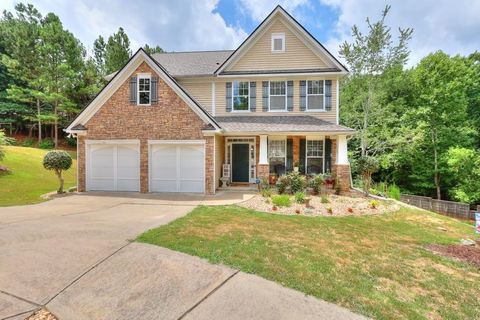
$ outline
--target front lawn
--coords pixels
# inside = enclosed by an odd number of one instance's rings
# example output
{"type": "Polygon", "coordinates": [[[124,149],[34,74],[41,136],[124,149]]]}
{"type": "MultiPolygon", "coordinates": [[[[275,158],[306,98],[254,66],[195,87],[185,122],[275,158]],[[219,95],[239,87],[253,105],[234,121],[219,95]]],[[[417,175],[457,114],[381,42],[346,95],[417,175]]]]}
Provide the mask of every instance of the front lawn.
{"type": "Polygon", "coordinates": [[[480,270],[470,265],[434,254],[424,248],[426,244],[443,244],[458,243],[461,238],[474,237],[472,224],[433,214],[404,208],[395,213],[381,215],[354,217],[310,217],[277,215],[257,212],[236,206],[220,206],[214,207],[200,206],[186,216],[159,228],[151,230],[139,236],[137,241],[154,244],[208,259],[211,263],[224,264],[275,281],[283,285],[346,307],[353,311],[379,319],[480,319],[480,270]]]}
{"type": "MultiPolygon", "coordinates": [[[[56,176],[52,171],[48,171],[43,168],[43,157],[49,151],[33,148],[9,146],[5,147],[6,155],[0,165],[5,166],[10,170],[10,173],[4,174],[0,174],[0,206],[31,204],[43,201],[40,195],[56,190],[58,187],[58,180],[56,176]]],[[[72,167],[66,172],[64,172],[65,184],[65,190],[72,186],[76,185],[76,161],[74,158],[72,167]]],[[[76,153],[68,152],[74,157],[76,153]]]]}

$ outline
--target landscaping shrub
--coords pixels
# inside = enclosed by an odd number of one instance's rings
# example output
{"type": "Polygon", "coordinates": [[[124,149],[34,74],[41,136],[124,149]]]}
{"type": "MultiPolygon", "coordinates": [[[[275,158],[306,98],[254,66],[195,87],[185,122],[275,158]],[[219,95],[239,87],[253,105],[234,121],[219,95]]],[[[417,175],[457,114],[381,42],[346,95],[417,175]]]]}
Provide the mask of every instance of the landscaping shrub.
{"type": "Polygon", "coordinates": [[[62,176],[62,171],[67,170],[71,167],[72,163],[72,158],[67,152],[63,151],[54,150],[49,152],[44,156],[43,163],[44,168],[48,170],[53,170],[57,176],[59,181],[59,188],[56,193],[63,193],[64,180],[62,176]]]}
{"type": "Polygon", "coordinates": [[[73,148],[77,146],[77,139],[76,139],[72,137],[66,137],[65,140],[68,146],[73,148]]]}
{"type": "Polygon", "coordinates": [[[313,193],[316,194],[320,193],[322,185],[323,185],[325,180],[323,175],[321,174],[316,174],[312,176],[309,181],[309,187],[312,188],[313,193]]]}
{"type": "Polygon", "coordinates": [[[261,190],[260,188],[260,193],[264,198],[268,198],[272,196],[273,192],[271,189],[272,188],[262,188],[261,190]]]}
{"type": "Polygon", "coordinates": [[[370,206],[372,209],[376,209],[378,207],[379,203],[377,200],[371,200],[370,202],[370,206]]]}
{"type": "Polygon", "coordinates": [[[304,190],[306,185],[306,178],[298,172],[291,172],[287,174],[287,181],[289,182],[290,190],[291,192],[295,194],[296,193],[304,190]]]}
{"type": "Polygon", "coordinates": [[[55,143],[54,143],[53,139],[47,138],[48,139],[43,139],[39,144],[39,148],[42,149],[53,149],[55,147],[55,143]]]}
{"type": "Polygon", "coordinates": [[[305,193],[301,191],[297,192],[296,192],[294,196],[295,196],[295,201],[298,203],[304,203],[305,201],[305,193]]]}
{"type": "Polygon", "coordinates": [[[291,205],[291,201],[289,196],[287,195],[276,195],[272,196],[272,203],[277,206],[286,207],[290,207],[291,205]]]}
{"type": "Polygon", "coordinates": [[[289,180],[286,175],[281,175],[277,180],[276,186],[279,194],[283,194],[287,191],[287,187],[289,187],[289,180]]]}
{"type": "Polygon", "coordinates": [[[321,196],[321,203],[325,204],[331,202],[327,199],[329,198],[325,195],[323,193],[321,196]]]}
{"type": "Polygon", "coordinates": [[[400,200],[400,196],[401,192],[399,187],[394,184],[388,187],[388,192],[387,190],[388,197],[393,199],[400,200]]]}
{"type": "Polygon", "coordinates": [[[24,140],[22,144],[23,147],[31,147],[35,144],[35,140],[31,138],[28,138],[24,140]]]}

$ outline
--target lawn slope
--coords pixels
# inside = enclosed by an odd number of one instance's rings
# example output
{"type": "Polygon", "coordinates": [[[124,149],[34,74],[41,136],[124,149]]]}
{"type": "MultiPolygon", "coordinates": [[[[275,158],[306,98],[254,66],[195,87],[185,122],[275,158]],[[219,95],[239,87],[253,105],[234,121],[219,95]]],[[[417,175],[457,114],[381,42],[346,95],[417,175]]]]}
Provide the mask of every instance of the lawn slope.
{"type": "Polygon", "coordinates": [[[471,224],[435,214],[411,209],[403,209],[395,213],[357,217],[320,217],[286,216],[262,213],[235,206],[207,207],[203,206],[165,226],[145,232],[136,240],[162,246],[208,259],[212,263],[225,264],[249,273],[253,273],[313,296],[341,305],[359,313],[378,319],[480,319],[480,270],[470,265],[437,255],[425,249],[424,245],[433,243],[442,244],[458,243],[461,238],[474,238],[473,228],[471,224]]]}
{"type": "MultiPolygon", "coordinates": [[[[40,195],[56,190],[58,187],[58,180],[55,174],[51,171],[45,170],[42,164],[43,156],[49,151],[33,148],[9,146],[5,147],[6,155],[4,159],[0,164],[7,167],[11,172],[7,174],[0,174],[0,206],[31,204],[43,201],[40,197],[40,195]]],[[[76,185],[76,160],[74,160],[71,169],[64,173],[65,183],[65,189],[76,185]]]]}

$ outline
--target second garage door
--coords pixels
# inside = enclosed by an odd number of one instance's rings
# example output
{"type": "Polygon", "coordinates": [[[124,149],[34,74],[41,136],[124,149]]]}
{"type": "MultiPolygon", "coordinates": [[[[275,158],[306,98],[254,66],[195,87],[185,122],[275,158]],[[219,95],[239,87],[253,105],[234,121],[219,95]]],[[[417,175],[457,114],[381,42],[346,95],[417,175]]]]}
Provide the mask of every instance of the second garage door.
{"type": "Polygon", "coordinates": [[[204,178],[205,160],[204,143],[191,144],[185,142],[183,143],[159,143],[151,144],[149,153],[150,183],[150,192],[188,192],[203,193],[205,182],[204,178]]]}

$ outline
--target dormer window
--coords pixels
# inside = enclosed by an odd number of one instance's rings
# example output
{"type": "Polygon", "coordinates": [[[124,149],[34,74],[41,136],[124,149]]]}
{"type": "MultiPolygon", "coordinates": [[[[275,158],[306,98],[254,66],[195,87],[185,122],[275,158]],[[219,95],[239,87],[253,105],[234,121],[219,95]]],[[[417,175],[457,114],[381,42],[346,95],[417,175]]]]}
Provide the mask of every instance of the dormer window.
{"type": "Polygon", "coordinates": [[[150,105],[151,103],[151,75],[149,74],[138,74],[138,93],[137,95],[138,99],[137,104],[140,105],[150,105]]]}
{"type": "Polygon", "coordinates": [[[285,51],[285,34],[283,33],[272,33],[271,50],[274,53],[280,53],[285,51]]]}

